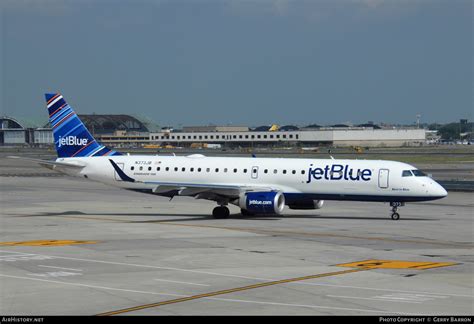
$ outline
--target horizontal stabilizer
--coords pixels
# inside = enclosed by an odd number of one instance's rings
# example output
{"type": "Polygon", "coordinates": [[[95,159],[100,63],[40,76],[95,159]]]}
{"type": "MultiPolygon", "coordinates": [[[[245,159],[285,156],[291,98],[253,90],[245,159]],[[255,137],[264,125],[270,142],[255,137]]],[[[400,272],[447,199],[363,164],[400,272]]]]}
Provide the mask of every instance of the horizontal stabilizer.
{"type": "Polygon", "coordinates": [[[77,161],[65,162],[51,161],[38,159],[21,157],[17,156],[9,156],[6,158],[17,159],[35,163],[39,164],[44,167],[54,170],[56,166],[57,167],[65,168],[78,169],[84,168],[86,165],[85,163],[81,163],[77,161]]]}

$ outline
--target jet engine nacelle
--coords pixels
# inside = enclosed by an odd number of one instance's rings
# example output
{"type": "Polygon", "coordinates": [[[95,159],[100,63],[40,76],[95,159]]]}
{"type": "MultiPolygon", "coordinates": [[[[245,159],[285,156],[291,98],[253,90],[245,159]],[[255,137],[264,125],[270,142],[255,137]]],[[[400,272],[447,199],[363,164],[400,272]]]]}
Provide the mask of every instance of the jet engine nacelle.
{"type": "Polygon", "coordinates": [[[248,192],[240,195],[239,200],[239,207],[251,213],[256,214],[281,214],[284,208],[285,204],[285,198],[282,192],[248,192]]]}
{"type": "Polygon", "coordinates": [[[319,209],[323,207],[324,201],[325,200],[313,200],[307,199],[309,200],[300,200],[292,203],[287,206],[291,209],[309,210],[310,209],[319,209]]]}

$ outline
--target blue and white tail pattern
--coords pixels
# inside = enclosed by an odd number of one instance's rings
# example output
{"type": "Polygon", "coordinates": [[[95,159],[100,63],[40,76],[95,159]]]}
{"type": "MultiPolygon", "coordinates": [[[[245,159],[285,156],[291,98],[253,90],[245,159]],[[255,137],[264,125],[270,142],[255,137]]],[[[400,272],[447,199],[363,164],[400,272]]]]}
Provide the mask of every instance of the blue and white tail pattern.
{"type": "Polygon", "coordinates": [[[114,151],[109,148],[98,143],[90,133],[71,107],[67,103],[60,93],[46,93],[45,97],[49,114],[49,119],[53,132],[56,150],[59,157],[77,157],[102,156],[121,155],[121,153],[114,151]]]}

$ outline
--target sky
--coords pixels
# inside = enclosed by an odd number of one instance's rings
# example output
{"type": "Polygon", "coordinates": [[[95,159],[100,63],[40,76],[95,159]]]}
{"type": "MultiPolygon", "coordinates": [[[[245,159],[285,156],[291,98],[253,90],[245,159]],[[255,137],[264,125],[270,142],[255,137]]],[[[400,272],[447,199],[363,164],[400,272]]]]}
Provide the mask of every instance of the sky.
{"type": "Polygon", "coordinates": [[[0,114],[16,117],[47,118],[44,92],[61,92],[78,114],[131,114],[150,118],[160,125],[246,125],[291,124],[295,125],[375,122],[414,124],[419,113],[423,122],[453,122],[462,118],[473,119],[473,53],[473,0],[173,0],[1,0],[0,5],[0,73],[0,114]]]}

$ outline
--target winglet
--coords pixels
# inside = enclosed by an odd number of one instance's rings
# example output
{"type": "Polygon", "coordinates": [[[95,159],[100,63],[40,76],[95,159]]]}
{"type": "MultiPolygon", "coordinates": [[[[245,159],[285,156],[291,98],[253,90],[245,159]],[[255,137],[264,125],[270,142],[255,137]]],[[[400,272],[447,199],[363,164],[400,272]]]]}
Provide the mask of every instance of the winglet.
{"type": "Polygon", "coordinates": [[[132,182],[136,182],[136,180],[126,175],[122,169],[111,159],[109,159],[109,160],[117,173],[119,176],[123,181],[132,182]]]}

